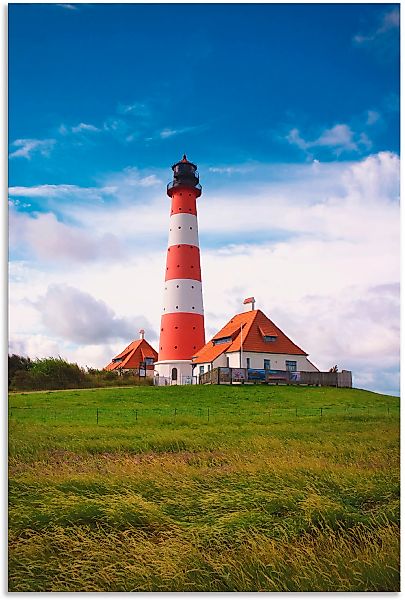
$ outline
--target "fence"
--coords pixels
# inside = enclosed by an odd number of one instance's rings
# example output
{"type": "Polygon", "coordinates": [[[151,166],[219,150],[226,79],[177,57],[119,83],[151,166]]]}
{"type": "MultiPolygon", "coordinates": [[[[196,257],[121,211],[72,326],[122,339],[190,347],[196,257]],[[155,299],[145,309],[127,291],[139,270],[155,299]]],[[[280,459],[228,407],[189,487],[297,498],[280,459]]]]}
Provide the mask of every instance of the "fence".
{"type": "Polygon", "coordinates": [[[191,385],[197,383],[197,379],[195,376],[191,376],[181,375],[178,380],[173,381],[171,377],[159,376],[154,376],[154,385],[157,386],[180,385],[191,385]]]}
{"type": "Polygon", "coordinates": [[[253,384],[257,383],[266,384],[307,385],[338,387],[352,387],[352,375],[351,371],[334,372],[313,372],[254,369],[222,367],[217,367],[199,376],[199,384],[253,384]]]}
{"type": "Polygon", "coordinates": [[[231,423],[252,422],[264,424],[275,423],[281,420],[294,421],[301,418],[330,419],[350,419],[399,418],[399,405],[385,404],[370,406],[352,406],[348,405],[330,406],[306,406],[278,407],[267,404],[258,409],[252,410],[237,407],[231,408],[211,406],[190,407],[134,408],[113,409],[92,407],[82,407],[74,409],[52,407],[9,407],[9,425],[28,423],[43,423],[51,426],[65,424],[75,427],[79,424],[86,425],[128,427],[145,426],[178,425],[213,423],[227,424],[231,423]]]}

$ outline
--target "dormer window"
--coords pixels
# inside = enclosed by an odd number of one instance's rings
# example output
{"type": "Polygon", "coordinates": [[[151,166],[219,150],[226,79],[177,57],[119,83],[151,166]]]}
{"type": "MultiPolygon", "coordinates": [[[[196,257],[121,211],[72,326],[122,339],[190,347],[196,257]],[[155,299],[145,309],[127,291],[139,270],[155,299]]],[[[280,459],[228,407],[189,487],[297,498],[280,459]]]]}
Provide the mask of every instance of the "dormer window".
{"type": "Polygon", "coordinates": [[[111,361],[114,363],[118,363],[123,361],[123,359],[121,358],[115,358],[111,361]]]}
{"type": "Polygon", "coordinates": [[[277,340],[277,336],[271,335],[264,335],[263,338],[265,342],[275,342],[277,340]]]}
{"type": "Polygon", "coordinates": [[[232,341],[232,337],[228,336],[228,337],[217,338],[217,339],[212,340],[214,345],[222,344],[225,343],[229,343],[232,341]]]}

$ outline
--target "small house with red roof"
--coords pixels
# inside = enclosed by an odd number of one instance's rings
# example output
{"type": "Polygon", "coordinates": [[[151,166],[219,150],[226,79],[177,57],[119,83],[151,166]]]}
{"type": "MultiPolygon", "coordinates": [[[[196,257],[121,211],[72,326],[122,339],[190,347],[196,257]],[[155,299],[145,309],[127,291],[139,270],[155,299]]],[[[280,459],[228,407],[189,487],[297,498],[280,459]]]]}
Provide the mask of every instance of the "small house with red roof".
{"type": "MultiPolygon", "coordinates": [[[[235,315],[212,339],[199,350],[193,359],[194,369],[194,375],[198,376],[217,367],[223,367],[288,371],[318,372],[319,370],[308,358],[308,354],[283,333],[261,310],[247,310],[249,311],[235,315]]],[[[254,306],[254,299],[252,299],[252,306],[254,306]]]]}
{"type": "Polygon", "coordinates": [[[141,374],[144,370],[146,377],[153,377],[154,373],[154,364],[158,358],[158,354],[148,342],[144,338],[144,331],[140,330],[141,338],[134,341],[120,353],[116,355],[108,365],[103,369],[110,371],[116,371],[117,373],[132,372],[135,374],[141,374]]]}

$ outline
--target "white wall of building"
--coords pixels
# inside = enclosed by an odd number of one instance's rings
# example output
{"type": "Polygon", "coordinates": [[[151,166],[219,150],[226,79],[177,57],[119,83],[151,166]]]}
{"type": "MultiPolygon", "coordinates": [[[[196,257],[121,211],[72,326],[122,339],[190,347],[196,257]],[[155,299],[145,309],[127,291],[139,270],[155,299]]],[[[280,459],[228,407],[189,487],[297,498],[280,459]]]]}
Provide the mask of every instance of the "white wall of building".
{"type": "MultiPolygon", "coordinates": [[[[286,371],[286,361],[295,361],[297,365],[296,371],[308,371],[315,372],[319,370],[308,360],[306,356],[300,355],[274,354],[253,352],[243,352],[242,367],[247,368],[247,358],[250,358],[250,368],[255,369],[264,369],[264,359],[270,360],[270,369],[286,371]]],[[[240,352],[233,352],[231,353],[223,353],[216,359],[213,362],[212,368],[228,366],[234,368],[240,368],[240,352]],[[229,365],[226,358],[229,357],[229,365]]],[[[193,373],[200,374],[200,366],[204,366],[204,372],[208,372],[208,362],[198,366],[193,373]]]]}
{"type": "Polygon", "coordinates": [[[160,377],[164,377],[170,379],[172,385],[178,385],[182,384],[184,378],[192,378],[192,365],[191,361],[187,361],[160,361],[155,363],[155,371],[160,377]],[[173,368],[177,368],[177,380],[173,381],[172,376],[172,372],[173,368]]]}

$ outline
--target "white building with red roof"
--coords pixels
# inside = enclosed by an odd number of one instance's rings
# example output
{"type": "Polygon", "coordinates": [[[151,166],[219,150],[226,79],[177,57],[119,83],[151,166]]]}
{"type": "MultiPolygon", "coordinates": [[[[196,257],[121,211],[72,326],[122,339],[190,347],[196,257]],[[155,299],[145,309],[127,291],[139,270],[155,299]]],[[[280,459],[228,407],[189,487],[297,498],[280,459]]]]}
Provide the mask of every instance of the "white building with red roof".
{"type": "Polygon", "coordinates": [[[135,374],[140,374],[140,372],[145,371],[145,375],[152,378],[154,374],[154,364],[157,360],[158,354],[148,342],[144,338],[144,331],[140,330],[141,338],[134,341],[129,345],[120,353],[115,356],[112,360],[104,369],[110,371],[115,371],[119,373],[128,372],[132,372],[135,374]]]}
{"type": "MultiPolygon", "coordinates": [[[[224,367],[265,370],[318,372],[319,370],[308,358],[308,354],[283,333],[261,310],[249,310],[235,316],[207,343],[197,352],[193,359],[194,369],[194,375],[200,375],[217,367],[224,367]]],[[[254,305],[254,298],[248,300],[254,305]]]]}

